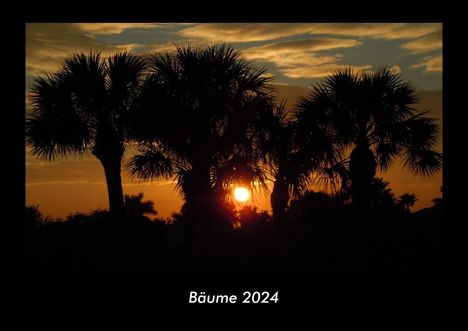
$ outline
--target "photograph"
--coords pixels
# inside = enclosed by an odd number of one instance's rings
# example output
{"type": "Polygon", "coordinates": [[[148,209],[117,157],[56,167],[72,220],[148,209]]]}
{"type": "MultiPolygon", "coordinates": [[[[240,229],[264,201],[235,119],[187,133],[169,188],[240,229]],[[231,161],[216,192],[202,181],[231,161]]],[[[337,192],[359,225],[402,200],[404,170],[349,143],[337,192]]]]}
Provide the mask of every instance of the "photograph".
{"type": "MultiPolygon", "coordinates": [[[[444,204],[442,174],[443,65],[442,22],[179,22],[44,22],[25,22],[25,92],[24,127],[25,182],[24,273],[30,276],[128,276],[164,278],[181,277],[272,275],[288,277],[409,276],[441,276],[444,270],[442,212],[444,204]]],[[[184,294],[186,303],[228,305],[236,302],[274,304],[281,300],[281,292],[256,289],[241,291],[232,297],[227,291],[201,292],[195,288],[184,294]]]]}

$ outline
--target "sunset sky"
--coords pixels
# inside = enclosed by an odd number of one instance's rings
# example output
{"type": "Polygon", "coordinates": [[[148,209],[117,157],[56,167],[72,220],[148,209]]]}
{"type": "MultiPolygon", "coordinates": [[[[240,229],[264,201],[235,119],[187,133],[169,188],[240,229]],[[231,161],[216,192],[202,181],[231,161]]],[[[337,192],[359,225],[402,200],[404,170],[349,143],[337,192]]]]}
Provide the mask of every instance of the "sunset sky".
{"type": "MultiPolygon", "coordinates": [[[[186,23],[87,23],[52,24],[34,23],[26,25],[26,103],[28,112],[28,92],[36,76],[56,70],[65,57],[77,52],[101,51],[105,55],[124,50],[145,54],[174,49],[173,43],[189,42],[194,46],[202,46],[217,43],[229,43],[256,66],[266,67],[268,74],[272,76],[279,98],[288,98],[288,106],[292,105],[297,97],[306,95],[309,87],[338,67],[351,65],[357,68],[375,68],[385,65],[401,72],[404,78],[417,88],[422,102],[416,107],[426,110],[442,124],[442,24],[436,23],[405,24],[401,23],[370,24],[356,23],[263,23],[259,24],[249,23],[196,24],[186,23]]],[[[99,162],[90,154],[66,159],[59,158],[52,162],[38,160],[26,149],[26,205],[39,205],[42,213],[55,217],[63,217],[72,212],[81,211],[85,212],[98,208],[107,208],[107,195],[103,170],[99,162]]],[[[415,177],[396,163],[392,169],[379,175],[389,182],[397,196],[406,192],[415,193],[418,199],[413,210],[430,206],[433,198],[440,196],[441,172],[430,178],[415,177]]],[[[132,180],[124,167],[123,172],[124,193],[129,194],[144,193],[146,199],[153,200],[160,216],[167,217],[173,212],[178,211],[182,202],[171,181],[165,180],[148,183],[132,180]]],[[[267,196],[258,196],[257,203],[261,209],[270,209],[267,196]]],[[[441,141],[438,148],[441,152],[441,141]]]]}

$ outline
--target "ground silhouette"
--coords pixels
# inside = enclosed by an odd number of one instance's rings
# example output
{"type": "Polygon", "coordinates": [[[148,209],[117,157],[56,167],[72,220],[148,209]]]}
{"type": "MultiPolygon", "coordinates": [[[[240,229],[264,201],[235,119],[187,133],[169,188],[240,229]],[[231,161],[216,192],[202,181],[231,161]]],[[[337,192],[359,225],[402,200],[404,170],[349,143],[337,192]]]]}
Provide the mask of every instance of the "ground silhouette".
{"type": "Polygon", "coordinates": [[[291,273],[319,275],[439,275],[442,271],[442,203],[411,214],[395,199],[393,204],[379,205],[374,208],[364,228],[357,222],[353,206],[343,202],[339,197],[320,192],[308,191],[300,199],[294,199],[285,214],[284,226],[279,234],[275,236],[270,214],[247,206],[235,213],[230,227],[218,228],[213,239],[199,242],[189,251],[185,249],[183,235],[186,220],[182,214],[176,214],[170,219],[155,219],[129,214],[118,219],[107,211],[95,211],[88,214],[78,213],[59,221],[43,217],[36,207],[27,207],[25,272],[31,275],[133,275],[137,274],[164,275],[207,273],[291,273]]]}

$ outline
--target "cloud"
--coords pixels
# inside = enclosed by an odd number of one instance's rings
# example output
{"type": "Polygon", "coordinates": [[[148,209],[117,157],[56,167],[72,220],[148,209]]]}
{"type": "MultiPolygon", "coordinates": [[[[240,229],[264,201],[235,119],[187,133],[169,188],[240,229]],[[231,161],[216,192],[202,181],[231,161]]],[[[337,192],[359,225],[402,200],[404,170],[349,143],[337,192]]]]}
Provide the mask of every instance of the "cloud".
{"type": "MultiPolygon", "coordinates": [[[[254,42],[271,40],[298,35],[328,36],[323,38],[315,38],[273,43],[249,48],[242,50],[243,55],[249,60],[260,60],[274,64],[283,75],[290,78],[317,78],[325,76],[337,69],[344,66],[342,53],[324,54],[319,51],[355,47],[361,45],[363,38],[394,40],[402,39],[407,41],[402,47],[413,52],[417,52],[441,48],[442,24],[438,23],[419,23],[415,24],[403,23],[255,23],[248,24],[237,23],[212,23],[208,24],[201,24],[180,30],[179,35],[201,41],[220,42],[254,42]],[[353,39],[328,38],[329,36],[352,37],[353,39]]],[[[359,69],[371,69],[370,65],[363,64],[355,67],[359,69]]],[[[392,69],[401,72],[401,67],[394,65],[392,69]]],[[[429,71],[434,69],[431,65],[429,71]]]]}
{"type": "Polygon", "coordinates": [[[398,23],[246,23],[210,23],[206,24],[201,24],[178,31],[178,34],[184,37],[194,38],[208,40],[216,42],[244,42],[263,41],[304,34],[321,35],[350,36],[355,37],[366,37],[388,39],[414,39],[441,30],[441,24],[437,23],[420,23],[416,24],[398,23]]]}
{"type": "MultiPolygon", "coordinates": [[[[372,65],[346,65],[334,63],[327,63],[322,65],[299,66],[291,68],[287,68],[283,69],[284,75],[293,78],[317,78],[324,77],[339,69],[351,68],[357,71],[370,70],[374,69],[372,65]]],[[[397,65],[393,65],[389,69],[397,73],[401,72],[401,68],[397,65]]]]}
{"type": "Polygon", "coordinates": [[[190,46],[196,48],[201,48],[210,46],[214,44],[214,43],[208,41],[202,40],[196,40],[186,39],[184,40],[179,40],[172,42],[168,42],[148,44],[142,45],[138,50],[139,52],[152,53],[164,53],[168,52],[171,53],[175,51],[177,46],[190,46]]]}
{"type": "Polygon", "coordinates": [[[327,50],[339,48],[355,47],[362,44],[362,42],[351,39],[306,39],[304,40],[297,40],[288,42],[269,44],[261,46],[248,48],[242,51],[246,57],[253,58],[263,58],[273,56],[276,54],[285,54],[327,50]]]}
{"type": "MultiPolygon", "coordinates": [[[[61,180],[39,181],[28,181],[26,184],[27,187],[33,186],[54,185],[75,185],[79,184],[96,185],[107,185],[104,180],[99,181],[87,180],[76,180],[73,179],[69,180],[61,180]]],[[[176,181],[162,180],[160,181],[148,181],[135,183],[129,182],[124,182],[121,184],[125,187],[136,186],[140,187],[143,186],[160,186],[175,185],[176,181]]]]}
{"type": "Polygon", "coordinates": [[[165,27],[168,24],[158,23],[74,23],[73,25],[82,31],[87,32],[94,35],[98,35],[119,34],[129,29],[148,29],[165,27]]]}
{"type": "Polygon", "coordinates": [[[373,67],[370,65],[365,65],[359,66],[351,65],[353,66],[333,63],[322,65],[311,65],[306,67],[296,66],[298,67],[285,68],[281,70],[285,76],[292,78],[319,78],[324,77],[337,70],[341,68],[347,68],[351,67],[356,70],[361,70],[370,69],[373,67]]]}
{"type": "Polygon", "coordinates": [[[127,44],[115,45],[115,48],[121,51],[134,52],[138,51],[138,50],[146,47],[146,45],[142,44],[131,43],[127,44]]]}
{"type": "MultiPolygon", "coordinates": [[[[106,42],[96,37],[96,35],[111,34],[120,33],[128,29],[140,28],[144,29],[157,28],[165,28],[172,27],[176,25],[188,25],[167,23],[162,24],[150,23],[39,23],[28,23],[26,27],[26,73],[28,86],[31,82],[33,77],[57,70],[65,58],[79,52],[99,51],[104,56],[121,51],[132,51],[138,53],[148,53],[174,50],[174,43],[169,42],[148,44],[140,43],[125,43],[119,44],[106,42]]],[[[190,43],[194,46],[205,46],[206,42],[197,40],[190,43]]]]}
{"type": "Polygon", "coordinates": [[[121,44],[111,44],[97,38],[91,34],[117,33],[136,26],[140,27],[149,28],[149,25],[118,23],[120,24],[89,23],[83,24],[79,23],[28,23],[26,26],[26,105],[28,110],[30,105],[29,94],[29,89],[35,77],[58,70],[64,59],[74,54],[82,52],[87,53],[91,51],[100,52],[103,56],[107,56],[113,53],[121,51],[132,51],[140,53],[151,50],[152,45],[139,44],[135,43],[121,44]]]}
{"type": "MultiPolygon", "coordinates": [[[[26,147],[26,181],[29,186],[62,184],[60,185],[83,184],[88,184],[105,185],[105,178],[101,163],[90,153],[86,153],[82,155],[72,155],[66,158],[62,157],[52,162],[46,162],[36,158],[26,147]]],[[[171,185],[175,184],[174,178],[168,179],[157,179],[149,181],[145,181],[134,179],[129,173],[127,168],[123,166],[122,173],[122,182],[124,186],[158,186],[171,185]]],[[[127,158],[122,162],[126,165],[127,158]]],[[[129,150],[129,154],[136,151],[129,150]]]]}
{"type": "Polygon", "coordinates": [[[64,58],[78,52],[100,51],[106,54],[118,50],[117,46],[108,44],[93,37],[85,34],[73,24],[44,23],[28,23],[26,27],[26,76],[35,76],[56,70],[64,58]]]}
{"type": "MultiPolygon", "coordinates": [[[[442,23],[420,23],[416,24],[396,23],[221,23],[195,24],[165,23],[29,23],[26,28],[26,94],[34,77],[57,70],[65,58],[78,52],[100,51],[104,57],[118,51],[130,51],[141,54],[175,51],[174,43],[156,39],[138,43],[141,39],[129,41],[123,39],[119,44],[104,41],[100,36],[121,33],[129,29],[163,29],[163,33],[171,33],[176,43],[189,44],[195,47],[202,47],[218,42],[240,42],[263,41],[263,45],[245,48],[241,52],[249,60],[256,60],[271,63],[279,80],[284,76],[291,78],[310,78],[321,77],[346,64],[346,58],[340,49],[356,47],[364,43],[366,38],[402,39],[401,48],[415,53],[442,48],[442,23]],[[277,38],[289,37],[302,34],[302,40],[285,41],[277,38]],[[337,52],[324,52],[336,48],[337,52]]],[[[427,71],[436,71],[435,61],[427,64],[427,71]]],[[[415,66],[425,67],[423,61],[415,66]]],[[[364,63],[359,68],[370,67],[364,63]]]]}
{"type": "Polygon", "coordinates": [[[249,24],[237,23],[210,23],[208,24],[201,24],[181,30],[177,33],[180,35],[187,38],[192,38],[208,40],[215,42],[236,42],[261,41],[280,38],[286,36],[307,33],[311,29],[310,24],[273,23],[272,24],[256,23],[249,24]]]}
{"type": "Polygon", "coordinates": [[[440,30],[442,25],[439,23],[418,23],[414,24],[404,23],[327,23],[325,24],[317,24],[315,29],[309,33],[314,34],[327,34],[344,36],[367,37],[385,39],[414,39],[428,34],[440,30]]]}
{"type": "Polygon", "coordinates": [[[422,62],[416,64],[411,66],[413,68],[423,68],[427,72],[441,72],[442,70],[442,56],[437,56],[435,57],[425,57],[422,62]]]}
{"type": "Polygon", "coordinates": [[[440,49],[442,48],[442,32],[441,30],[404,44],[403,43],[402,48],[409,50],[415,53],[430,51],[440,49]]]}
{"type": "Polygon", "coordinates": [[[394,65],[390,67],[389,66],[389,70],[395,73],[401,73],[402,71],[401,67],[398,65],[394,65]]]}
{"type": "Polygon", "coordinates": [[[36,182],[28,182],[26,183],[26,187],[34,186],[53,185],[74,185],[78,184],[97,185],[105,185],[107,184],[103,181],[98,181],[78,180],[61,180],[63,181],[57,180],[58,181],[50,180],[52,181],[36,182]]]}
{"type": "Polygon", "coordinates": [[[307,39],[288,42],[263,45],[263,46],[248,48],[241,51],[247,60],[263,60],[275,64],[284,75],[291,78],[310,78],[321,77],[326,75],[338,67],[338,62],[341,58],[341,54],[327,55],[318,55],[317,52],[331,49],[355,47],[361,44],[361,42],[353,39],[307,39]]]}

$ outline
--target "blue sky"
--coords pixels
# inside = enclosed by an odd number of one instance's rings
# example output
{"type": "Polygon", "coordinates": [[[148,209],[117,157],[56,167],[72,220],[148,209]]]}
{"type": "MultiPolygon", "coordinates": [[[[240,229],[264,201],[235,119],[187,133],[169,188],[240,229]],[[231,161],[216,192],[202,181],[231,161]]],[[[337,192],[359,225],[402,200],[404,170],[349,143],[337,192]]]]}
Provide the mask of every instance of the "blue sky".
{"type": "Polygon", "coordinates": [[[367,69],[386,65],[400,71],[402,75],[419,89],[428,90],[442,90],[442,24],[436,23],[299,23],[200,23],[196,24],[184,23],[56,23],[52,24],[34,23],[27,25],[26,45],[27,85],[31,83],[33,76],[54,70],[66,56],[79,51],[100,50],[104,55],[121,50],[129,50],[143,54],[161,51],[172,51],[174,43],[190,43],[195,46],[200,46],[225,42],[237,49],[249,60],[258,65],[266,67],[276,83],[300,86],[308,86],[340,66],[354,66],[359,69],[367,69]]]}

